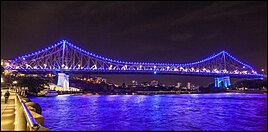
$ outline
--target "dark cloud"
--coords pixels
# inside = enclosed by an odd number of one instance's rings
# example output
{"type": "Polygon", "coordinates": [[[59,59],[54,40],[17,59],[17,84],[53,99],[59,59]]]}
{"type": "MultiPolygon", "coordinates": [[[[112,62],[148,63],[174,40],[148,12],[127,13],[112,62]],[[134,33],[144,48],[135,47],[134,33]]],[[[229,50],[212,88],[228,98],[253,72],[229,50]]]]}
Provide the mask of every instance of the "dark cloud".
{"type": "MultiPolygon", "coordinates": [[[[125,2],[112,2],[104,1],[100,2],[74,1],[57,2],[49,1],[36,2],[30,1],[22,2],[6,1],[1,3],[1,58],[10,59],[45,47],[62,39],[66,39],[77,45],[94,53],[116,59],[134,61],[166,62],[177,63],[185,63],[199,60],[222,50],[226,50],[238,58],[259,70],[267,67],[267,2],[263,1],[258,2],[250,1],[243,2],[237,1],[229,1],[225,2],[221,1],[215,2],[210,1],[204,2],[182,1],[178,2],[174,1],[170,2],[157,1],[153,2],[137,2],[133,1],[125,2]]],[[[173,77],[173,82],[178,78],[173,77]]],[[[166,82],[171,82],[170,77],[166,82]]]]}
{"type": "Polygon", "coordinates": [[[194,37],[194,34],[190,33],[178,33],[174,34],[173,33],[170,37],[169,35],[169,39],[172,41],[188,41],[194,37]]]}

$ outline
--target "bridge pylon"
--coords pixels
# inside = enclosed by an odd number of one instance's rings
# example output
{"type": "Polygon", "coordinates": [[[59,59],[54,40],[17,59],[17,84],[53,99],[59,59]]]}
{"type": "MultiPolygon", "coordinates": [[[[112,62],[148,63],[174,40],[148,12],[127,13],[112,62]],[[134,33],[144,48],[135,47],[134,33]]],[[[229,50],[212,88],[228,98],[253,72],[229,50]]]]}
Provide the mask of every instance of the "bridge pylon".
{"type": "Polygon", "coordinates": [[[230,81],[230,77],[229,76],[225,76],[223,77],[219,77],[215,78],[215,87],[219,87],[218,88],[222,87],[226,88],[231,85],[230,81]]]}
{"type": "Polygon", "coordinates": [[[65,88],[69,88],[69,75],[68,75],[64,73],[58,73],[58,80],[57,85],[62,87],[65,88]]]}

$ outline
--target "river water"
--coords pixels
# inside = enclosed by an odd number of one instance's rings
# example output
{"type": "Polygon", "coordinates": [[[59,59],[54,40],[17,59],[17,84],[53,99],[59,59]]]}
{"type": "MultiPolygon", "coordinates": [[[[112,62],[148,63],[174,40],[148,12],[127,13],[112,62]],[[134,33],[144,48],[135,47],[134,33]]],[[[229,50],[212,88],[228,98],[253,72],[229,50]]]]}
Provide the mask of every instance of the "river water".
{"type": "Polygon", "coordinates": [[[190,131],[199,130],[203,131],[210,130],[222,130],[226,131],[233,130],[248,130],[263,131],[267,130],[267,94],[248,94],[226,93],[218,93],[216,94],[195,94],[161,95],[118,95],[84,96],[78,96],[60,95],[56,97],[35,97],[31,98],[31,101],[39,103],[42,108],[42,114],[45,118],[45,122],[44,126],[52,130],[192,130],[190,131]]]}

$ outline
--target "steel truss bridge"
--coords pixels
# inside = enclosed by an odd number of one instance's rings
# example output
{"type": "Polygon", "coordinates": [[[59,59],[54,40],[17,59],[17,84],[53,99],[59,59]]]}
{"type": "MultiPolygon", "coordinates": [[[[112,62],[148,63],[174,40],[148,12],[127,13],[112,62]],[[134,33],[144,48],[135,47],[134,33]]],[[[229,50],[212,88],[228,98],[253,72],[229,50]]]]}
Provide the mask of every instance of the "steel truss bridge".
{"type": "MultiPolygon", "coordinates": [[[[15,70],[23,72],[64,72],[75,72],[80,73],[84,72],[95,73],[127,73],[134,74],[138,73],[143,74],[157,74],[180,75],[207,76],[215,77],[215,86],[219,87],[221,82],[223,82],[225,87],[230,86],[230,81],[229,77],[246,78],[262,78],[266,75],[257,73],[252,67],[245,63],[237,59],[227,52],[226,51],[222,51],[218,53],[199,61],[188,63],[178,64],[180,63],[163,63],[141,62],[133,62],[116,60],[109,58],[104,57],[97,55],[78,47],[71,43],[66,40],[61,40],[61,41],[48,47],[32,53],[26,55],[20,56],[10,61],[10,63],[4,66],[5,69],[10,70],[15,70]]],[[[62,79],[64,80],[64,76],[62,79]]]]}

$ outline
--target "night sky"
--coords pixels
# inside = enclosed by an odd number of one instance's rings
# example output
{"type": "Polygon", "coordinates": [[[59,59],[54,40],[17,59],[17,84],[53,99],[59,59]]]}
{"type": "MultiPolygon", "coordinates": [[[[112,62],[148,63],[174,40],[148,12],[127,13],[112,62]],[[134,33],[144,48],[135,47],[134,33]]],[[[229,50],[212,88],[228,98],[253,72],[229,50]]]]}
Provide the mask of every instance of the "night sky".
{"type": "MultiPolygon", "coordinates": [[[[82,48],[99,55],[110,58],[126,61],[157,62],[182,63],[197,61],[205,58],[215,53],[225,50],[242,61],[252,66],[259,72],[263,67],[267,72],[267,2],[235,2],[233,1],[225,2],[150,2],[51,2],[11,2],[1,2],[1,59],[11,59],[46,47],[63,39],[65,39],[82,48]]],[[[103,75],[110,82],[114,82],[119,84],[123,82],[129,83],[134,79],[140,81],[149,81],[152,79],[156,79],[163,83],[170,84],[174,84],[177,82],[192,82],[199,85],[206,85],[210,82],[213,82],[213,78],[197,77],[170,76],[150,75],[103,75]]]]}

